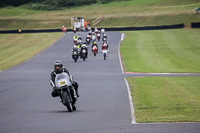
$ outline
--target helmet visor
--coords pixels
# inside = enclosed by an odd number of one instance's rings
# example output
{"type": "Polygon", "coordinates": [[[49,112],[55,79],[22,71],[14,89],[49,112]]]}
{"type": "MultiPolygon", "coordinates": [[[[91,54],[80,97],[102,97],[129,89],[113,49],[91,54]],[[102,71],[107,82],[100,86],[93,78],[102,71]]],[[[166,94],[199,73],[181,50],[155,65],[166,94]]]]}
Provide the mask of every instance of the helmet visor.
{"type": "Polygon", "coordinates": [[[56,65],[55,68],[57,70],[59,70],[61,68],[60,65],[56,65]]]}

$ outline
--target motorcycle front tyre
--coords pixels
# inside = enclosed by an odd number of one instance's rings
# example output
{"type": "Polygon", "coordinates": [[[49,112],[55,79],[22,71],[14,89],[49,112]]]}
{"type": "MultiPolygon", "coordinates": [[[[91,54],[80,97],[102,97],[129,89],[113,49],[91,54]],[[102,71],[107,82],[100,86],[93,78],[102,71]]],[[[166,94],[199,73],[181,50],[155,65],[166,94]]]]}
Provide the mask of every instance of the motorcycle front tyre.
{"type": "Polygon", "coordinates": [[[63,103],[67,108],[69,112],[72,112],[72,107],[73,109],[72,104],[69,100],[69,99],[68,95],[66,91],[65,90],[62,94],[62,99],[63,103]]]}
{"type": "Polygon", "coordinates": [[[75,103],[72,107],[73,111],[77,110],[76,109],[76,105],[75,103]]]}
{"type": "Polygon", "coordinates": [[[106,53],[104,53],[104,60],[106,60],[106,53]]]}

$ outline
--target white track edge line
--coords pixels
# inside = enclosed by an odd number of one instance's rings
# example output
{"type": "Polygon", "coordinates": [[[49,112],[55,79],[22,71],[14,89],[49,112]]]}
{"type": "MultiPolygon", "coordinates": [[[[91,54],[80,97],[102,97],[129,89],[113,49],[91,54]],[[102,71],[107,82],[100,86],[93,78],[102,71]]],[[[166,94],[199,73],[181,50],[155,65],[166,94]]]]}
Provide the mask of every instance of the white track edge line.
{"type": "Polygon", "coordinates": [[[123,41],[124,33],[122,33],[121,36],[121,40],[119,41],[118,48],[118,52],[120,64],[122,73],[124,74],[124,71],[121,58],[120,49],[121,42],[123,41]]]}
{"type": "Polygon", "coordinates": [[[134,106],[132,99],[130,88],[128,82],[126,78],[124,78],[127,88],[129,100],[131,112],[131,124],[136,124],[136,119],[135,115],[134,106]]]}
{"type": "MultiPolygon", "coordinates": [[[[131,124],[136,124],[136,120],[135,116],[134,105],[132,99],[130,88],[128,82],[126,78],[124,78],[126,86],[128,93],[129,100],[131,113],[131,124]]],[[[121,34],[121,39],[118,46],[118,52],[120,64],[122,73],[124,73],[124,71],[121,58],[120,49],[121,42],[123,41],[124,37],[124,33],[121,34]]]]}

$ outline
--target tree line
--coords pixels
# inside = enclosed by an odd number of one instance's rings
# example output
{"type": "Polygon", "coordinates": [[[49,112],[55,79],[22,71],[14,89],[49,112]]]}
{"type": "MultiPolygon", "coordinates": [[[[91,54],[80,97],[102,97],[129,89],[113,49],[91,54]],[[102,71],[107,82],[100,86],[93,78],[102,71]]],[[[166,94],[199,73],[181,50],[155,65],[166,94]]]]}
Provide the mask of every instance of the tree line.
{"type": "Polygon", "coordinates": [[[115,1],[128,1],[126,0],[1,0],[0,3],[0,7],[6,7],[11,6],[16,7],[24,5],[24,7],[31,9],[42,10],[51,10],[67,8],[72,7],[88,5],[93,4],[100,3],[104,4],[109,3],[115,1]]]}

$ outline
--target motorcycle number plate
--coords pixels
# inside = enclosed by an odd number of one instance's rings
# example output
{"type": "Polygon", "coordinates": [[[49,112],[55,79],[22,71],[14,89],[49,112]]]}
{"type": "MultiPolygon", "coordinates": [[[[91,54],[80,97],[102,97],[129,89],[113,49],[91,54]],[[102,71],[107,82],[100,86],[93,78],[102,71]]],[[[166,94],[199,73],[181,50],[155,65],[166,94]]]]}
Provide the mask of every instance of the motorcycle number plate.
{"type": "Polygon", "coordinates": [[[64,81],[62,81],[58,83],[61,85],[61,86],[66,84],[66,82],[64,81]]]}

